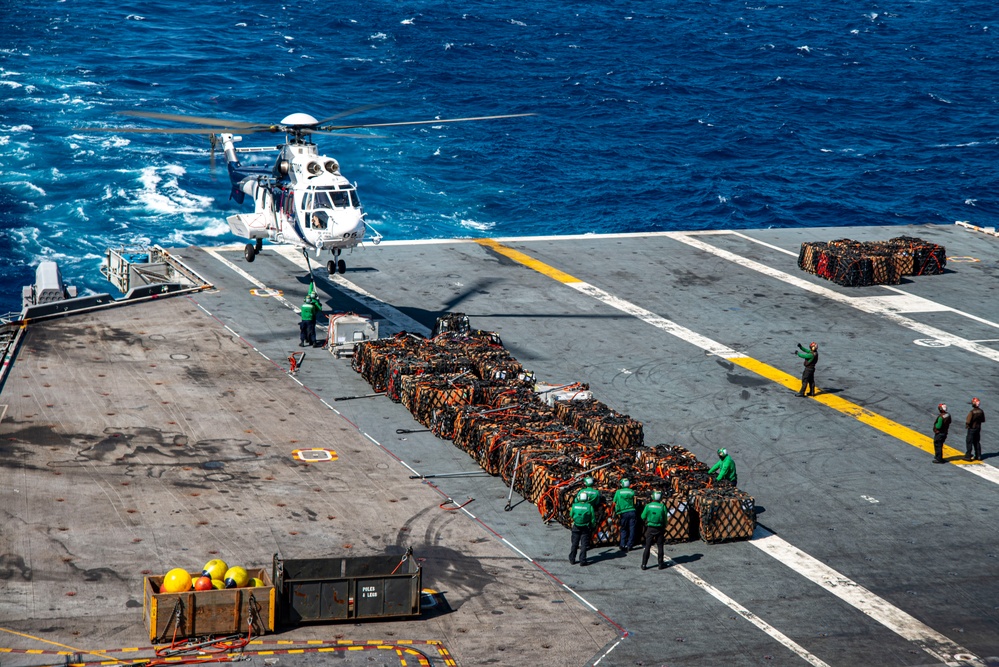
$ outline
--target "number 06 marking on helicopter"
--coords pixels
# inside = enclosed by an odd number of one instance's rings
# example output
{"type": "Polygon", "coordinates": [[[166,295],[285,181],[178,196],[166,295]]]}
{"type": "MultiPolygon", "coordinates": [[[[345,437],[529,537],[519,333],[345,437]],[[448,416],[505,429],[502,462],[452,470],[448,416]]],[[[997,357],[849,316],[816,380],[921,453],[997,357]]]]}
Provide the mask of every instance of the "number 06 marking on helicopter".
{"type": "Polygon", "coordinates": [[[212,151],[220,144],[225,155],[231,183],[230,197],[241,205],[247,195],[253,200],[254,212],[232,215],[226,219],[232,233],[251,242],[244,246],[245,261],[252,262],[261,251],[264,240],[297,246],[305,253],[313,251],[317,260],[328,258],[327,269],[330,274],[346,272],[345,261],[339,258],[342,250],[354,248],[366,239],[377,245],[383,237],[367,222],[354,184],[341,174],[338,160],[320,154],[312,134],[329,134],[343,138],[379,138],[370,134],[347,134],[345,130],[489,120],[529,116],[533,113],[380,123],[328,124],[337,119],[374,108],[366,105],[319,120],[306,113],[292,113],[278,123],[265,123],[144,111],[123,111],[122,115],[194,125],[186,128],[75,128],[79,131],[193,134],[209,135],[212,151]],[[235,148],[242,138],[236,134],[283,133],[286,140],[275,148],[267,147],[235,148]],[[273,165],[242,165],[238,155],[268,152],[278,151],[273,165]]]}

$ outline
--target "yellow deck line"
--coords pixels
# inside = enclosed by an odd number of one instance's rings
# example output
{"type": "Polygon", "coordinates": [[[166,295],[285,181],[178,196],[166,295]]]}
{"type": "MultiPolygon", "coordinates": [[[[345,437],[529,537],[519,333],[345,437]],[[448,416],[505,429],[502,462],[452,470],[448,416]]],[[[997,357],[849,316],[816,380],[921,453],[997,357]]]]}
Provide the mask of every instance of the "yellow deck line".
{"type": "Polygon", "coordinates": [[[507,257],[532,269],[557,281],[564,283],[579,283],[584,282],[572,276],[514,249],[501,244],[492,239],[476,239],[477,243],[490,248],[496,252],[507,257]]]}
{"type": "MultiPolygon", "coordinates": [[[[812,399],[901,441],[931,454],[934,453],[932,439],[905,426],[833,394],[817,393],[812,399]]],[[[586,283],[576,278],[512,248],[507,247],[492,239],[476,239],[477,243],[557,281],[567,283],[586,283]]],[[[727,360],[745,369],[794,391],[800,388],[800,379],[765,363],[747,356],[731,356],[727,360]]],[[[964,461],[962,452],[945,445],[943,451],[945,459],[950,463],[961,465],[978,465],[978,462],[964,461]]]]}

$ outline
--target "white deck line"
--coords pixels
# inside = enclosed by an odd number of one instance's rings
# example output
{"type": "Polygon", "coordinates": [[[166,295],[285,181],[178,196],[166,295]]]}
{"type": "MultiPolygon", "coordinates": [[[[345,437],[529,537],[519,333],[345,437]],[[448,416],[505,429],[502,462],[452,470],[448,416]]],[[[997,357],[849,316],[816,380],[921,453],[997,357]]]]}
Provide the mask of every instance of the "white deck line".
{"type": "MultiPolygon", "coordinates": [[[[233,263],[221,256],[218,248],[203,248],[206,252],[233,271],[260,289],[269,289],[266,285],[233,263]]],[[[298,313],[298,309],[282,296],[275,295],[269,298],[273,298],[298,313]]]]}
{"type": "MultiPolygon", "coordinates": [[[[987,347],[929,325],[923,324],[892,311],[875,301],[843,295],[835,291],[736,254],[716,247],[682,233],[671,233],[670,237],[693,247],[817,295],[868,313],[878,315],[896,324],[993,361],[999,362],[999,351],[987,347]]],[[[975,318],[955,309],[924,299],[923,300],[932,305],[932,310],[944,310],[975,318]]],[[[914,300],[921,298],[901,292],[914,300]]],[[[999,326],[986,320],[981,320],[993,326],[999,326]]]]}
{"type": "MultiPolygon", "coordinates": [[[[999,328],[999,323],[988,320],[964,311],[917,296],[896,287],[887,285],[880,285],[879,287],[908,297],[921,299],[937,306],[934,310],[952,312],[978,322],[995,328],[999,328]]],[[[741,233],[732,231],[732,235],[742,238],[794,257],[798,256],[796,253],[741,233]]],[[[979,340],[974,342],[992,342],[979,340]]]]}
{"type": "Polygon", "coordinates": [[[690,570],[674,562],[670,569],[676,572],[695,585],[708,593],[810,664],[816,667],[829,667],[829,665],[766,622],[718,589],[708,583],[690,570]]]}
{"type": "Polygon", "coordinates": [[[890,603],[772,533],[758,526],[750,543],[790,568],[914,644],[937,660],[949,664],[955,660],[974,662],[979,659],[966,649],[890,603]]]}
{"type": "MultiPolygon", "coordinates": [[[[346,292],[350,292],[349,296],[362,303],[371,310],[395,325],[398,329],[429,336],[431,332],[428,328],[363,289],[340,275],[326,277],[325,269],[312,269],[316,272],[322,272],[320,276],[325,278],[346,292]]],[[[298,249],[290,246],[276,246],[272,249],[278,254],[308,272],[309,266],[298,249]]]]}

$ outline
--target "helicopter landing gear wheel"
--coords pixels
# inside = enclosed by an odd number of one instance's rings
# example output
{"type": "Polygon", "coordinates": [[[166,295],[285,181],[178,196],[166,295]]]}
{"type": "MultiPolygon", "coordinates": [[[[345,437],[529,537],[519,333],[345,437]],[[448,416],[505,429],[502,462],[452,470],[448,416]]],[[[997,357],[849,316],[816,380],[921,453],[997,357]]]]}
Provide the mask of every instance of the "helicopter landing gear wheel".
{"type": "Polygon", "coordinates": [[[329,260],[327,263],[327,268],[328,274],[332,276],[336,273],[337,266],[335,260],[329,260]]]}
{"type": "Polygon", "coordinates": [[[344,274],[346,268],[345,261],[341,259],[342,260],[338,260],[337,265],[337,269],[340,274],[344,274]]]}
{"type": "Polygon", "coordinates": [[[259,254],[262,250],[262,240],[263,239],[260,238],[256,239],[255,250],[254,248],[255,254],[259,254]]]}
{"type": "Polygon", "coordinates": [[[253,244],[247,243],[244,248],[244,257],[247,262],[251,263],[254,261],[256,254],[256,250],[253,244]]]}

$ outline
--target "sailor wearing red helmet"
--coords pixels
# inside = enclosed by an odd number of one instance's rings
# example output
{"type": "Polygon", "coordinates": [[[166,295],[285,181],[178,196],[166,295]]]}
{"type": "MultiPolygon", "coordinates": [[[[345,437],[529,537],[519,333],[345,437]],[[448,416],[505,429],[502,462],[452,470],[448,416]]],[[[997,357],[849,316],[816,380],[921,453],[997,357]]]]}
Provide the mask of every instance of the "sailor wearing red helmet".
{"type": "Polygon", "coordinates": [[[981,434],[981,424],[985,422],[985,417],[984,412],[980,407],[980,402],[978,398],[972,398],[971,402],[972,408],[967,416],[966,421],[967,434],[966,437],[966,449],[965,460],[982,460],[980,436],[981,434]]]}
{"type": "Polygon", "coordinates": [[[943,447],[945,443],[951,422],[951,417],[947,410],[946,404],[942,403],[938,405],[938,415],[933,426],[934,440],[934,457],[933,462],[940,464],[947,462],[943,458],[943,447]]]}

